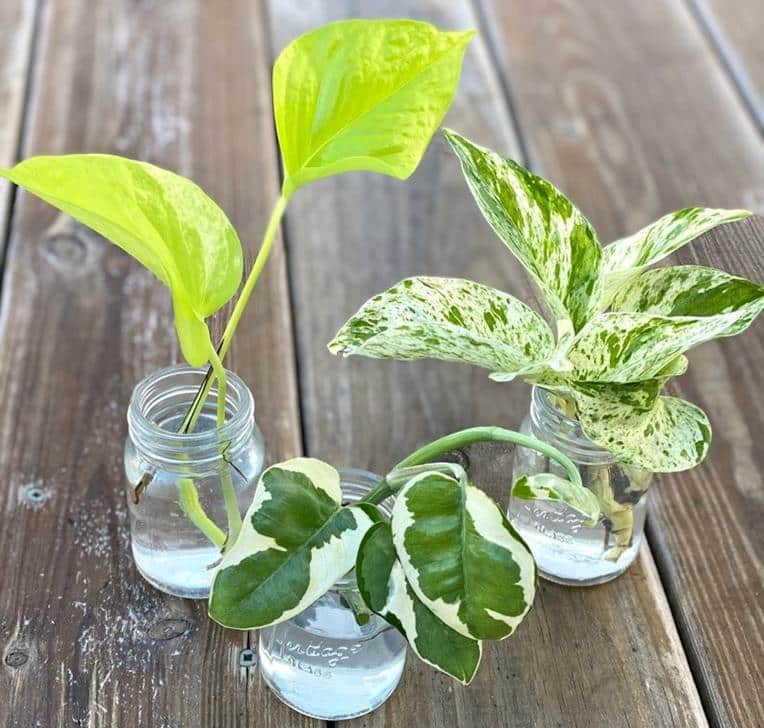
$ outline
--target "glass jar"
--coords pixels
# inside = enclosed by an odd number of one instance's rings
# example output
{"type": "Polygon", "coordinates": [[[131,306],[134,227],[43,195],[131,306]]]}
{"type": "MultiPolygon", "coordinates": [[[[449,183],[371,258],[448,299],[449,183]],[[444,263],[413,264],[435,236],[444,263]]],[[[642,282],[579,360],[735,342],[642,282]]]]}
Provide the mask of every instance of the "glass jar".
{"type": "Polygon", "coordinates": [[[208,597],[213,574],[212,568],[220,557],[220,548],[192,522],[206,517],[206,531],[215,530],[220,540],[227,533],[228,514],[234,507],[242,515],[251,503],[264,460],[263,438],[254,420],[254,402],[251,392],[239,377],[229,371],[226,398],[226,421],[224,427],[216,428],[216,386],[207,398],[193,434],[178,434],[179,427],[194,398],[205,371],[179,365],[153,372],[135,387],[128,409],[128,434],[124,454],[132,550],[137,568],[146,580],[161,591],[180,597],[200,599],[208,597]],[[133,489],[146,472],[151,476],[136,505],[133,501],[133,489]]]}
{"type": "MultiPolygon", "coordinates": [[[[311,717],[333,721],[354,718],[374,710],[390,696],[399,682],[405,662],[406,642],[400,633],[376,615],[368,613],[357,587],[354,572],[352,571],[336,583],[332,589],[297,616],[279,624],[259,630],[259,664],[264,680],[280,699],[295,710],[311,717]]],[[[340,474],[345,503],[358,501],[381,481],[380,477],[361,470],[341,469],[340,474]]],[[[385,502],[380,507],[388,516],[391,503],[385,502]]]]}
{"type": "MultiPolygon", "coordinates": [[[[624,465],[614,455],[598,446],[585,436],[578,421],[567,416],[560,407],[560,400],[542,388],[534,387],[529,414],[521,424],[521,431],[554,446],[570,458],[578,468],[584,486],[593,491],[600,502],[601,514],[595,527],[586,527],[584,517],[564,504],[511,498],[508,513],[510,521],[531,549],[542,577],[557,583],[582,586],[598,584],[611,580],[623,573],[637,556],[644,529],[648,489],[653,476],[650,472],[624,465]]],[[[513,482],[523,474],[531,475],[546,472],[566,477],[564,469],[540,453],[519,446],[515,452],[513,482]]]]}

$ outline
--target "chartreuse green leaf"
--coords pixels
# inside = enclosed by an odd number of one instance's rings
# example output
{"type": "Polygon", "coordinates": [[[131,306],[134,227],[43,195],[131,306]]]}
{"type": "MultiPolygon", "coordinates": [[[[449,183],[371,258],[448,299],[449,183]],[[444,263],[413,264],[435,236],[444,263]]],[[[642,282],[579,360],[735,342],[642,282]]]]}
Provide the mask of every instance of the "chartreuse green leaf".
{"type": "Polygon", "coordinates": [[[340,476],[334,468],[318,460],[307,458],[296,458],[268,468],[261,476],[256,493],[236,542],[224,555],[215,575],[209,602],[209,615],[217,622],[227,627],[239,629],[259,628],[285,620],[303,610],[332,587],[336,581],[353,568],[361,539],[378,516],[375,508],[369,505],[341,506],[340,476]]]}
{"type": "Polygon", "coordinates": [[[613,300],[612,311],[637,312],[676,317],[688,316],[705,318],[732,315],[733,319],[728,328],[719,330],[714,336],[723,337],[739,334],[748,327],[764,307],[764,287],[747,279],[736,277],[719,270],[700,266],[689,265],[659,268],[638,273],[628,285],[622,287],[613,300]]]}
{"type": "Polygon", "coordinates": [[[384,521],[373,525],[366,534],[360,546],[356,564],[356,578],[360,592],[368,607],[396,628],[404,635],[419,658],[463,683],[468,685],[476,673],[481,657],[481,643],[454,631],[431,612],[421,601],[408,583],[395,551],[390,525],[384,521]]]}
{"type": "Polygon", "coordinates": [[[503,639],[511,634],[530,608],[535,594],[536,568],[529,549],[513,529],[497,505],[479,489],[471,485],[460,468],[460,474],[449,475],[443,472],[423,473],[412,478],[400,491],[393,507],[391,524],[395,549],[408,583],[425,606],[454,631],[474,639],[503,639]]]}
{"type": "Polygon", "coordinates": [[[465,280],[449,278],[419,277],[406,279],[370,300],[343,326],[329,346],[330,351],[347,355],[360,354],[371,357],[405,360],[433,358],[467,363],[513,373],[523,372],[546,359],[554,349],[554,339],[550,329],[540,316],[527,306],[513,297],[492,288],[465,280]]]}
{"type": "Polygon", "coordinates": [[[523,475],[514,483],[511,493],[512,497],[524,500],[538,500],[563,503],[587,518],[586,525],[594,527],[599,517],[600,508],[598,499],[589,489],[583,486],[576,485],[565,479],[550,473],[540,473],[533,475],[523,475]]]}
{"type": "Polygon", "coordinates": [[[603,249],[602,269],[604,278],[603,294],[600,309],[607,308],[614,295],[646,267],[658,262],[704,233],[722,224],[742,219],[752,214],[747,210],[692,207],[676,211],[662,217],[633,234],[610,244],[603,249]]]}
{"type": "Polygon", "coordinates": [[[287,196],[296,189],[316,179],[353,170],[367,170],[405,179],[415,170],[432,136],[445,114],[456,90],[465,48],[475,31],[443,32],[428,23],[406,20],[347,20],[323,26],[296,39],[281,52],[275,64],[273,74],[273,97],[277,131],[285,172],[284,191],[287,196]]]}
{"type": "Polygon", "coordinates": [[[191,366],[200,366],[208,361],[211,342],[205,320],[235,294],[242,275],[242,250],[236,232],[222,210],[193,182],[171,172],[149,164],[111,155],[81,154],[34,157],[23,161],[11,169],[0,170],[0,174],[96,231],[136,259],[171,289],[176,325],[183,354],[191,366]]]}
{"type": "Polygon", "coordinates": [[[557,319],[558,338],[563,339],[583,326],[597,306],[600,296],[600,246],[593,228],[568,198],[546,180],[533,174],[515,162],[477,145],[452,131],[446,130],[445,136],[459,159],[466,179],[476,201],[488,223],[520,261],[538,285],[552,314],[557,319]]]}
{"type": "Polygon", "coordinates": [[[657,378],[649,381],[626,384],[588,383],[576,382],[572,390],[583,432],[592,440],[617,456],[624,462],[654,472],[673,472],[692,468],[701,462],[707,453],[711,438],[711,427],[704,412],[694,405],[681,399],[657,395],[663,383],[657,378]]]}

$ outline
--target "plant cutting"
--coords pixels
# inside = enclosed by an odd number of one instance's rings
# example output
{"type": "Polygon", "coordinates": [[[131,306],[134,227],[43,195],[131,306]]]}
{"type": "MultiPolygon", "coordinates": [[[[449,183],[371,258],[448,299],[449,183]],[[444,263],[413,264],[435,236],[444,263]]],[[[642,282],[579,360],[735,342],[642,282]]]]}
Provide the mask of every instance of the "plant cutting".
{"type": "Polygon", "coordinates": [[[513,522],[532,547],[543,576],[567,583],[597,583],[620,574],[636,555],[644,517],[645,495],[653,473],[681,471],[699,465],[708,451],[712,431],[706,415],[696,405],[664,393],[667,382],[687,369],[686,351],[709,340],[739,334],[751,324],[764,306],[764,289],[757,283],[712,268],[694,265],[650,267],[706,231],[750,215],[748,211],[689,207],[667,215],[633,234],[603,247],[588,220],[557,188],[518,164],[447,129],[444,134],[460,163],[471,192],[487,222],[524,267],[540,291],[553,326],[523,302],[506,293],[466,279],[411,277],[372,298],[343,326],[329,346],[333,353],[405,360],[432,358],[468,363],[491,370],[490,378],[501,383],[521,378],[535,387],[531,412],[522,429],[560,447],[579,465],[584,484],[597,496],[601,514],[592,530],[571,514],[558,497],[550,500],[544,486],[555,469],[549,462],[519,448],[511,512],[513,522]]]}
{"type": "Polygon", "coordinates": [[[477,427],[442,437],[407,456],[382,479],[352,471],[341,473],[324,461],[300,457],[273,466],[264,471],[238,537],[217,568],[209,602],[209,616],[224,626],[236,629],[259,629],[260,672],[282,700],[304,713],[332,721],[366,713],[384,701],[397,684],[403,667],[405,639],[420,659],[467,685],[479,666],[483,640],[502,640],[513,633],[533,603],[537,571],[530,552],[497,504],[457,464],[438,461],[448,452],[482,440],[521,444],[555,461],[568,478],[549,481],[550,494],[560,485],[580,495],[579,506],[589,519],[600,512],[596,498],[582,486],[576,466],[556,448],[528,436],[496,427],[477,427]]]}
{"type": "Polygon", "coordinates": [[[206,320],[233,298],[242,281],[243,257],[239,238],[223,211],[191,180],[144,162],[99,153],[33,157],[0,174],[96,231],[136,259],[170,289],[177,335],[188,368],[156,373],[134,393],[129,417],[131,438],[126,451],[126,466],[132,486],[131,525],[147,537],[144,547],[162,562],[150,577],[148,561],[137,559],[145,575],[158,587],[186,596],[205,596],[210,577],[205,567],[234,540],[241,525],[240,506],[246,506],[263,460],[261,439],[252,419],[253,402],[247,389],[239,380],[232,395],[223,362],[243,313],[271,251],[282,216],[293,193],[316,180],[349,171],[365,170],[404,179],[412,174],[448,108],[457,87],[463,55],[473,32],[443,32],[426,23],[404,20],[349,20],[323,26],[296,39],[281,52],[273,68],[273,110],[284,171],[282,188],[266,226],[260,249],[235,303],[221,340],[214,344],[206,320]],[[185,535],[181,540],[196,557],[178,558],[179,545],[167,542],[166,533],[178,523],[175,502],[208,542],[207,552],[198,557],[202,545],[185,535]],[[140,503],[142,491],[155,480],[155,503],[140,503]],[[201,569],[200,585],[189,591],[183,584],[201,569]],[[216,491],[223,494],[221,514],[213,503],[216,491]],[[202,379],[192,384],[196,369],[207,367],[202,379]],[[220,525],[223,512],[227,528],[220,525]]]}

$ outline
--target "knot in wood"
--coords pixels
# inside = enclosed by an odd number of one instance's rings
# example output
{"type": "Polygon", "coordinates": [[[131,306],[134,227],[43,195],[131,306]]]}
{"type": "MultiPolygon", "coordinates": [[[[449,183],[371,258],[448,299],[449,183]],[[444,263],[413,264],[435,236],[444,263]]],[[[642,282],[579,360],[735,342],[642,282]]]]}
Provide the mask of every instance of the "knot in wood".
{"type": "Polygon", "coordinates": [[[152,639],[160,641],[168,641],[183,636],[189,632],[193,626],[190,620],[180,617],[172,617],[159,620],[152,625],[149,631],[149,635],[152,639]]]}
{"type": "Polygon", "coordinates": [[[23,666],[28,661],[29,657],[28,653],[20,649],[16,648],[10,650],[6,655],[4,659],[6,665],[13,668],[17,668],[23,666]]]}

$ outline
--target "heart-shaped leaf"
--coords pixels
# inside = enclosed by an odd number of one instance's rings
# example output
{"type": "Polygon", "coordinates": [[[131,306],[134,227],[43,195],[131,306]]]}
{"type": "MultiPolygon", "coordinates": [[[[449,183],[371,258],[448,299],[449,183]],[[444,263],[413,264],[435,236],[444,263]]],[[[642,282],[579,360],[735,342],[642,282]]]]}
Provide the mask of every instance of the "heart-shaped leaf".
{"type": "Polygon", "coordinates": [[[396,552],[408,582],[423,604],[453,630],[473,639],[503,639],[512,633],[530,608],[535,594],[536,568],[529,549],[514,530],[497,505],[479,489],[470,484],[462,470],[459,477],[441,472],[423,473],[412,478],[400,491],[393,508],[391,525],[396,552]]]}
{"type": "Polygon", "coordinates": [[[466,179],[476,201],[488,223],[520,261],[538,285],[552,314],[557,319],[558,337],[562,340],[583,326],[595,309],[600,297],[600,246],[592,226],[569,200],[548,181],[535,175],[515,162],[471,142],[453,131],[445,130],[445,136],[459,159],[466,179]]]}
{"type": "Polygon", "coordinates": [[[236,542],[225,554],[217,570],[210,595],[209,614],[218,623],[234,629],[253,629],[281,622],[302,611],[330,589],[337,580],[353,568],[361,540],[378,516],[375,507],[364,504],[343,507],[339,473],[324,462],[309,458],[296,458],[268,468],[261,476],[256,493],[236,542]]]}
{"type": "Polygon", "coordinates": [[[84,154],[33,157],[0,174],[99,233],[140,262],[171,289],[177,331],[184,356],[191,366],[200,366],[208,360],[211,343],[205,319],[227,302],[235,293],[242,276],[242,250],[237,234],[222,210],[193,182],[176,174],[149,164],[111,155],[84,154]]]}
{"type": "Polygon", "coordinates": [[[707,418],[701,409],[690,403],[677,398],[657,395],[662,385],[661,380],[651,380],[646,383],[616,384],[576,382],[573,391],[580,422],[587,437],[617,456],[624,462],[651,472],[673,472],[692,468],[699,464],[707,453],[711,438],[711,428],[707,418]]]}
{"type": "Polygon", "coordinates": [[[607,245],[603,250],[602,270],[604,278],[603,295],[600,308],[605,310],[617,292],[644,268],[658,262],[704,233],[722,224],[742,219],[752,214],[746,210],[715,209],[698,207],[692,207],[673,212],[662,217],[633,234],[607,245]]]}
{"type": "Polygon", "coordinates": [[[405,179],[415,170],[432,136],[446,113],[457,87],[464,51],[474,32],[441,32],[430,24],[409,20],[346,20],[323,26],[296,39],[281,52],[275,64],[273,74],[273,99],[278,137],[285,170],[284,191],[287,196],[296,189],[316,179],[353,170],[367,170],[405,179]]]}
{"type": "Polygon", "coordinates": [[[347,355],[360,354],[372,357],[405,360],[432,358],[468,363],[515,373],[524,371],[545,360],[555,347],[552,332],[540,316],[520,301],[495,289],[466,280],[447,278],[420,277],[406,279],[387,291],[372,298],[346,323],[329,345],[330,351],[347,355]]]}
{"type": "Polygon", "coordinates": [[[423,661],[455,678],[464,684],[469,684],[477,671],[481,656],[481,643],[458,633],[446,625],[423,604],[406,580],[402,567],[397,557],[389,523],[379,522],[372,526],[366,534],[360,546],[356,566],[356,576],[359,589],[368,607],[399,630],[406,638],[414,651],[423,661]]]}
{"type": "Polygon", "coordinates": [[[565,479],[550,473],[539,473],[534,475],[523,475],[514,483],[511,493],[512,497],[524,500],[538,500],[563,503],[586,518],[588,526],[594,526],[597,522],[600,512],[600,507],[596,496],[586,487],[577,485],[565,479]]]}

